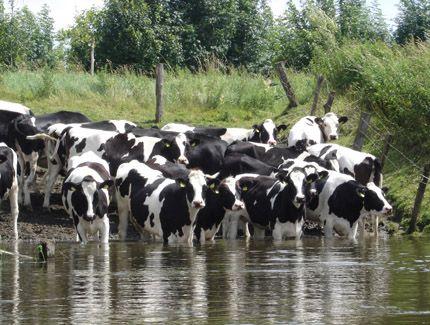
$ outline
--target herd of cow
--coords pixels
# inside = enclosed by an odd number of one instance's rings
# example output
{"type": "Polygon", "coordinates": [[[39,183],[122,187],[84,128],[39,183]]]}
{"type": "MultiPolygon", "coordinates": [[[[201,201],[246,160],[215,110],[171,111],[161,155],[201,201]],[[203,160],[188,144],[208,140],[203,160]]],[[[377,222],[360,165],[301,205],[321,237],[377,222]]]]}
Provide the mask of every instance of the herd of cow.
{"type": "Polygon", "coordinates": [[[108,242],[110,234],[108,214],[109,205],[115,206],[119,217],[118,233],[121,240],[126,238],[129,218],[141,235],[149,233],[160,237],[166,242],[211,241],[222,227],[223,238],[236,238],[240,220],[244,222],[245,235],[249,235],[248,224],[252,225],[254,238],[263,238],[269,230],[273,239],[300,238],[305,219],[321,223],[326,237],[336,234],[354,239],[359,225],[368,214],[374,216],[374,230],[377,234],[377,217],[391,214],[392,208],[385,198],[386,188],[382,188],[382,175],[380,163],[373,155],[325,142],[338,139],[337,130],[339,125],[347,121],[346,117],[337,118],[335,114],[329,112],[323,117],[304,116],[288,132],[288,146],[276,144],[277,132],[287,129],[285,125],[276,126],[270,118],[250,129],[210,127],[195,127],[172,123],[160,128],[141,128],[131,122],[120,120],[92,122],[81,113],[61,111],[36,117],[28,108],[19,104],[0,101],[0,199],[8,193],[14,222],[14,236],[18,239],[17,222],[20,204],[31,209],[30,187],[36,187],[35,176],[38,163],[48,169],[42,180],[46,183],[43,207],[49,209],[51,189],[59,173],[65,174],[61,193],[64,208],[73,220],[78,240],[85,243],[94,236],[103,242],[108,242]]]}

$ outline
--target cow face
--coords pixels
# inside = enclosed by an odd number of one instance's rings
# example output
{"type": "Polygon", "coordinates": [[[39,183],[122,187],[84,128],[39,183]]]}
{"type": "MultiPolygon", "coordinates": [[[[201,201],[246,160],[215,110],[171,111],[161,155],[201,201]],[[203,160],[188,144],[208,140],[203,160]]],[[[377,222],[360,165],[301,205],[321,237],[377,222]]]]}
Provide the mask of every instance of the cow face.
{"type": "Polygon", "coordinates": [[[207,188],[207,184],[205,178],[203,174],[200,170],[191,171],[187,179],[183,179],[179,178],[176,181],[180,188],[186,189],[186,194],[188,205],[192,208],[199,209],[205,207],[205,200],[207,188]]]}
{"type": "Polygon", "coordinates": [[[308,176],[303,168],[294,168],[288,175],[286,179],[282,182],[287,184],[288,188],[288,195],[291,201],[296,208],[299,208],[306,200],[308,189],[311,183],[312,183],[318,178],[317,174],[313,173],[308,176]]]}
{"type": "MultiPolygon", "coordinates": [[[[90,222],[94,221],[96,217],[103,218],[106,214],[108,210],[108,188],[112,186],[114,181],[108,180],[102,183],[97,182],[90,176],[86,176],[81,183],[65,182],[63,185],[63,202],[67,210],[71,209],[74,217],[82,218],[84,220],[90,222]]],[[[77,224],[77,220],[75,220],[75,225],[77,224]]]]}
{"type": "Polygon", "coordinates": [[[367,184],[368,185],[358,192],[360,196],[364,197],[364,208],[372,214],[385,216],[389,215],[392,211],[392,207],[385,198],[385,194],[388,192],[388,188],[384,188],[382,189],[378,187],[372,182],[367,184]]]}
{"type": "Polygon", "coordinates": [[[254,136],[252,137],[250,141],[263,143],[275,146],[277,144],[276,139],[277,134],[281,131],[286,129],[286,125],[281,125],[277,127],[271,119],[266,119],[260,126],[256,125],[253,125],[254,132],[254,136]]]}
{"type": "Polygon", "coordinates": [[[219,186],[219,192],[220,192],[224,208],[227,210],[238,211],[244,209],[244,203],[240,200],[239,196],[240,190],[239,186],[236,183],[234,177],[228,177],[222,181],[219,186]]]}
{"type": "Polygon", "coordinates": [[[339,125],[345,123],[348,119],[348,118],[344,116],[338,119],[336,115],[334,113],[328,112],[323,118],[318,120],[318,117],[316,120],[317,124],[318,123],[322,130],[325,136],[328,140],[337,140],[338,136],[337,132],[339,125]]]}
{"type": "Polygon", "coordinates": [[[168,160],[173,162],[187,165],[189,163],[187,158],[185,156],[185,150],[188,143],[185,134],[180,133],[171,140],[167,139],[160,140],[161,146],[159,154],[164,157],[168,160]]]}

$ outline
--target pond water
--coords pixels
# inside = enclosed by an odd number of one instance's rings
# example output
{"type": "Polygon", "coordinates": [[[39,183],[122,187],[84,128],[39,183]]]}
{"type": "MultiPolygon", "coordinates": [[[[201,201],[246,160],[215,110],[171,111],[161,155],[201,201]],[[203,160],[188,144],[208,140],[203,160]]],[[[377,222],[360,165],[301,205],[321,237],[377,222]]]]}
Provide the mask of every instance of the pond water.
{"type": "MultiPolygon", "coordinates": [[[[84,324],[127,323],[257,324],[280,323],[328,323],[332,324],[359,323],[430,323],[430,239],[380,238],[371,237],[358,240],[310,238],[294,241],[217,240],[211,244],[190,247],[166,245],[160,242],[112,242],[108,244],[92,243],[85,245],[74,243],[57,243],[55,259],[44,263],[18,256],[2,255],[0,261],[0,324],[44,324],[61,323],[84,324]]],[[[0,249],[35,257],[35,243],[0,243],[0,249]]]]}

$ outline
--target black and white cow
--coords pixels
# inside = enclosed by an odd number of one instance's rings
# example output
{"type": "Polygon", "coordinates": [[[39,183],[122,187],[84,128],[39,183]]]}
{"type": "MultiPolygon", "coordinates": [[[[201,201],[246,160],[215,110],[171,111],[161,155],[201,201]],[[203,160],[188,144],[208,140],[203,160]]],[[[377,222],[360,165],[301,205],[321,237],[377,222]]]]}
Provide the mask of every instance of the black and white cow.
{"type": "Polygon", "coordinates": [[[334,140],[338,139],[337,129],[339,125],[344,123],[349,119],[345,116],[338,118],[334,113],[330,112],[323,117],[307,116],[302,118],[296,123],[292,127],[288,135],[288,146],[293,147],[299,150],[306,150],[306,148],[314,144],[325,143],[329,140],[334,140]]]}
{"type": "Polygon", "coordinates": [[[236,181],[241,189],[241,199],[245,204],[245,216],[254,226],[254,236],[257,238],[263,238],[266,230],[271,230],[274,240],[280,240],[284,237],[293,238],[300,238],[302,233],[302,228],[304,221],[304,212],[308,184],[317,178],[317,174],[306,175],[303,169],[294,168],[284,180],[280,180],[276,178],[265,176],[245,174],[236,176],[236,181]]]}
{"type": "Polygon", "coordinates": [[[326,237],[333,237],[333,230],[340,235],[355,239],[358,225],[362,218],[369,213],[377,215],[386,216],[391,213],[392,208],[385,198],[385,193],[389,190],[380,188],[371,182],[364,186],[348,175],[332,171],[329,171],[327,176],[316,180],[316,187],[318,191],[318,195],[314,196],[307,205],[307,217],[312,220],[320,222],[324,228],[324,233],[326,237]]]}
{"type": "Polygon", "coordinates": [[[337,170],[337,161],[333,160],[330,156],[326,156],[324,160],[311,155],[307,152],[298,150],[294,148],[281,147],[277,146],[273,147],[268,145],[250,142],[236,141],[228,146],[225,152],[225,156],[230,155],[233,153],[239,153],[244,154],[259,160],[271,166],[277,167],[283,163],[288,159],[296,159],[308,162],[315,162],[326,169],[333,170],[337,170]]]}
{"type": "Polygon", "coordinates": [[[217,179],[211,179],[207,181],[208,185],[205,202],[205,207],[200,210],[197,215],[197,222],[194,231],[195,237],[200,243],[204,243],[206,241],[212,241],[219,230],[222,222],[226,213],[230,211],[241,211],[244,207],[244,203],[239,198],[239,189],[233,177],[228,177],[220,181],[217,179]]]}
{"type": "Polygon", "coordinates": [[[0,142],[3,142],[9,146],[13,148],[14,144],[14,141],[10,141],[9,136],[8,130],[10,122],[16,118],[23,115],[34,116],[33,112],[27,107],[17,103],[13,103],[0,100],[0,142]]]}
{"type": "Polygon", "coordinates": [[[31,208],[30,191],[30,186],[34,181],[38,163],[39,155],[44,153],[45,142],[42,140],[30,140],[26,138],[46,131],[49,126],[56,123],[67,122],[73,123],[78,122],[89,122],[88,118],[81,113],[64,111],[37,116],[22,115],[11,121],[8,130],[10,139],[14,139],[14,146],[17,152],[19,161],[22,171],[20,179],[20,184],[19,199],[26,207],[31,208]]]}
{"type": "Polygon", "coordinates": [[[107,163],[92,152],[87,152],[80,156],[76,156],[70,159],[68,165],[68,172],[64,180],[62,188],[62,199],[64,208],[72,219],[77,233],[77,239],[79,238],[82,243],[88,243],[89,237],[98,233],[101,242],[107,243],[109,239],[109,231],[110,229],[108,216],[109,196],[108,190],[113,184],[109,174],[109,167],[107,163]]]}
{"type": "Polygon", "coordinates": [[[165,243],[191,243],[193,239],[193,232],[198,211],[205,207],[205,201],[207,185],[204,175],[201,171],[191,171],[187,179],[171,179],[163,177],[161,172],[152,169],[143,163],[134,160],[119,166],[115,183],[119,218],[119,236],[122,241],[126,238],[128,219],[129,215],[132,222],[142,235],[146,231],[162,238],[165,243]]]}
{"type": "Polygon", "coordinates": [[[236,128],[201,127],[194,127],[182,124],[169,123],[162,128],[162,130],[180,132],[184,132],[190,131],[199,134],[203,134],[220,138],[229,144],[237,140],[245,141],[249,141],[273,145],[277,145],[276,138],[278,132],[285,130],[287,126],[283,125],[276,126],[272,119],[267,119],[259,125],[255,124],[252,129],[236,128]]]}
{"type": "Polygon", "coordinates": [[[18,170],[18,165],[17,156],[13,149],[9,148],[4,142],[0,142],[0,203],[3,199],[8,194],[10,203],[10,207],[13,220],[13,228],[14,236],[17,241],[18,237],[18,230],[17,223],[19,211],[18,202],[18,180],[17,176],[18,170]]]}

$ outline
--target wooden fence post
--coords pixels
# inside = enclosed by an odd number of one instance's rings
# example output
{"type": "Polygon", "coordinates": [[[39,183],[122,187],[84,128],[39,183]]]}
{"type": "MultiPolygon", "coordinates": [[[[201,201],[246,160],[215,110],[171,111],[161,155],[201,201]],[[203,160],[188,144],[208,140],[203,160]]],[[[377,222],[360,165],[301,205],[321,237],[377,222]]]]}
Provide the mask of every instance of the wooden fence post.
{"type": "Polygon", "coordinates": [[[320,93],[321,85],[322,87],[322,82],[324,81],[324,77],[321,75],[318,76],[316,91],[315,89],[315,94],[314,99],[310,116],[316,116],[317,105],[320,93]]]}
{"type": "Polygon", "coordinates": [[[156,123],[162,122],[161,121],[161,120],[163,113],[163,93],[164,71],[164,67],[163,63],[158,63],[156,66],[156,112],[155,117],[156,123]]]}
{"type": "Polygon", "coordinates": [[[384,146],[381,157],[380,161],[381,167],[382,170],[383,168],[386,160],[387,154],[388,156],[389,147],[392,141],[393,135],[391,134],[387,134],[385,140],[384,146]]]}
{"type": "Polygon", "coordinates": [[[426,187],[427,184],[430,171],[430,163],[426,163],[428,164],[425,164],[423,174],[420,180],[420,182],[418,188],[413,210],[411,218],[409,225],[408,233],[410,234],[414,232],[418,216],[420,210],[426,187]]]}
{"type": "Polygon", "coordinates": [[[324,104],[324,112],[325,114],[331,111],[331,107],[335,98],[336,91],[330,91],[328,99],[326,104],[324,104]]]}
{"type": "Polygon", "coordinates": [[[285,71],[283,66],[283,62],[279,62],[275,63],[275,68],[277,72],[285,92],[289,100],[289,108],[296,107],[300,106],[297,98],[291,85],[291,83],[285,71]]]}
{"type": "Polygon", "coordinates": [[[94,61],[95,61],[94,57],[95,41],[95,37],[92,37],[91,44],[91,54],[90,61],[91,59],[90,66],[90,73],[92,77],[94,74],[94,61]]]}
{"type": "Polygon", "coordinates": [[[354,142],[353,147],[354,150],[361,151],[364,141],[368,126],[372,115],[364,112],[362,113],[361,113],[359,125],[356,134],[354,142]]]}

